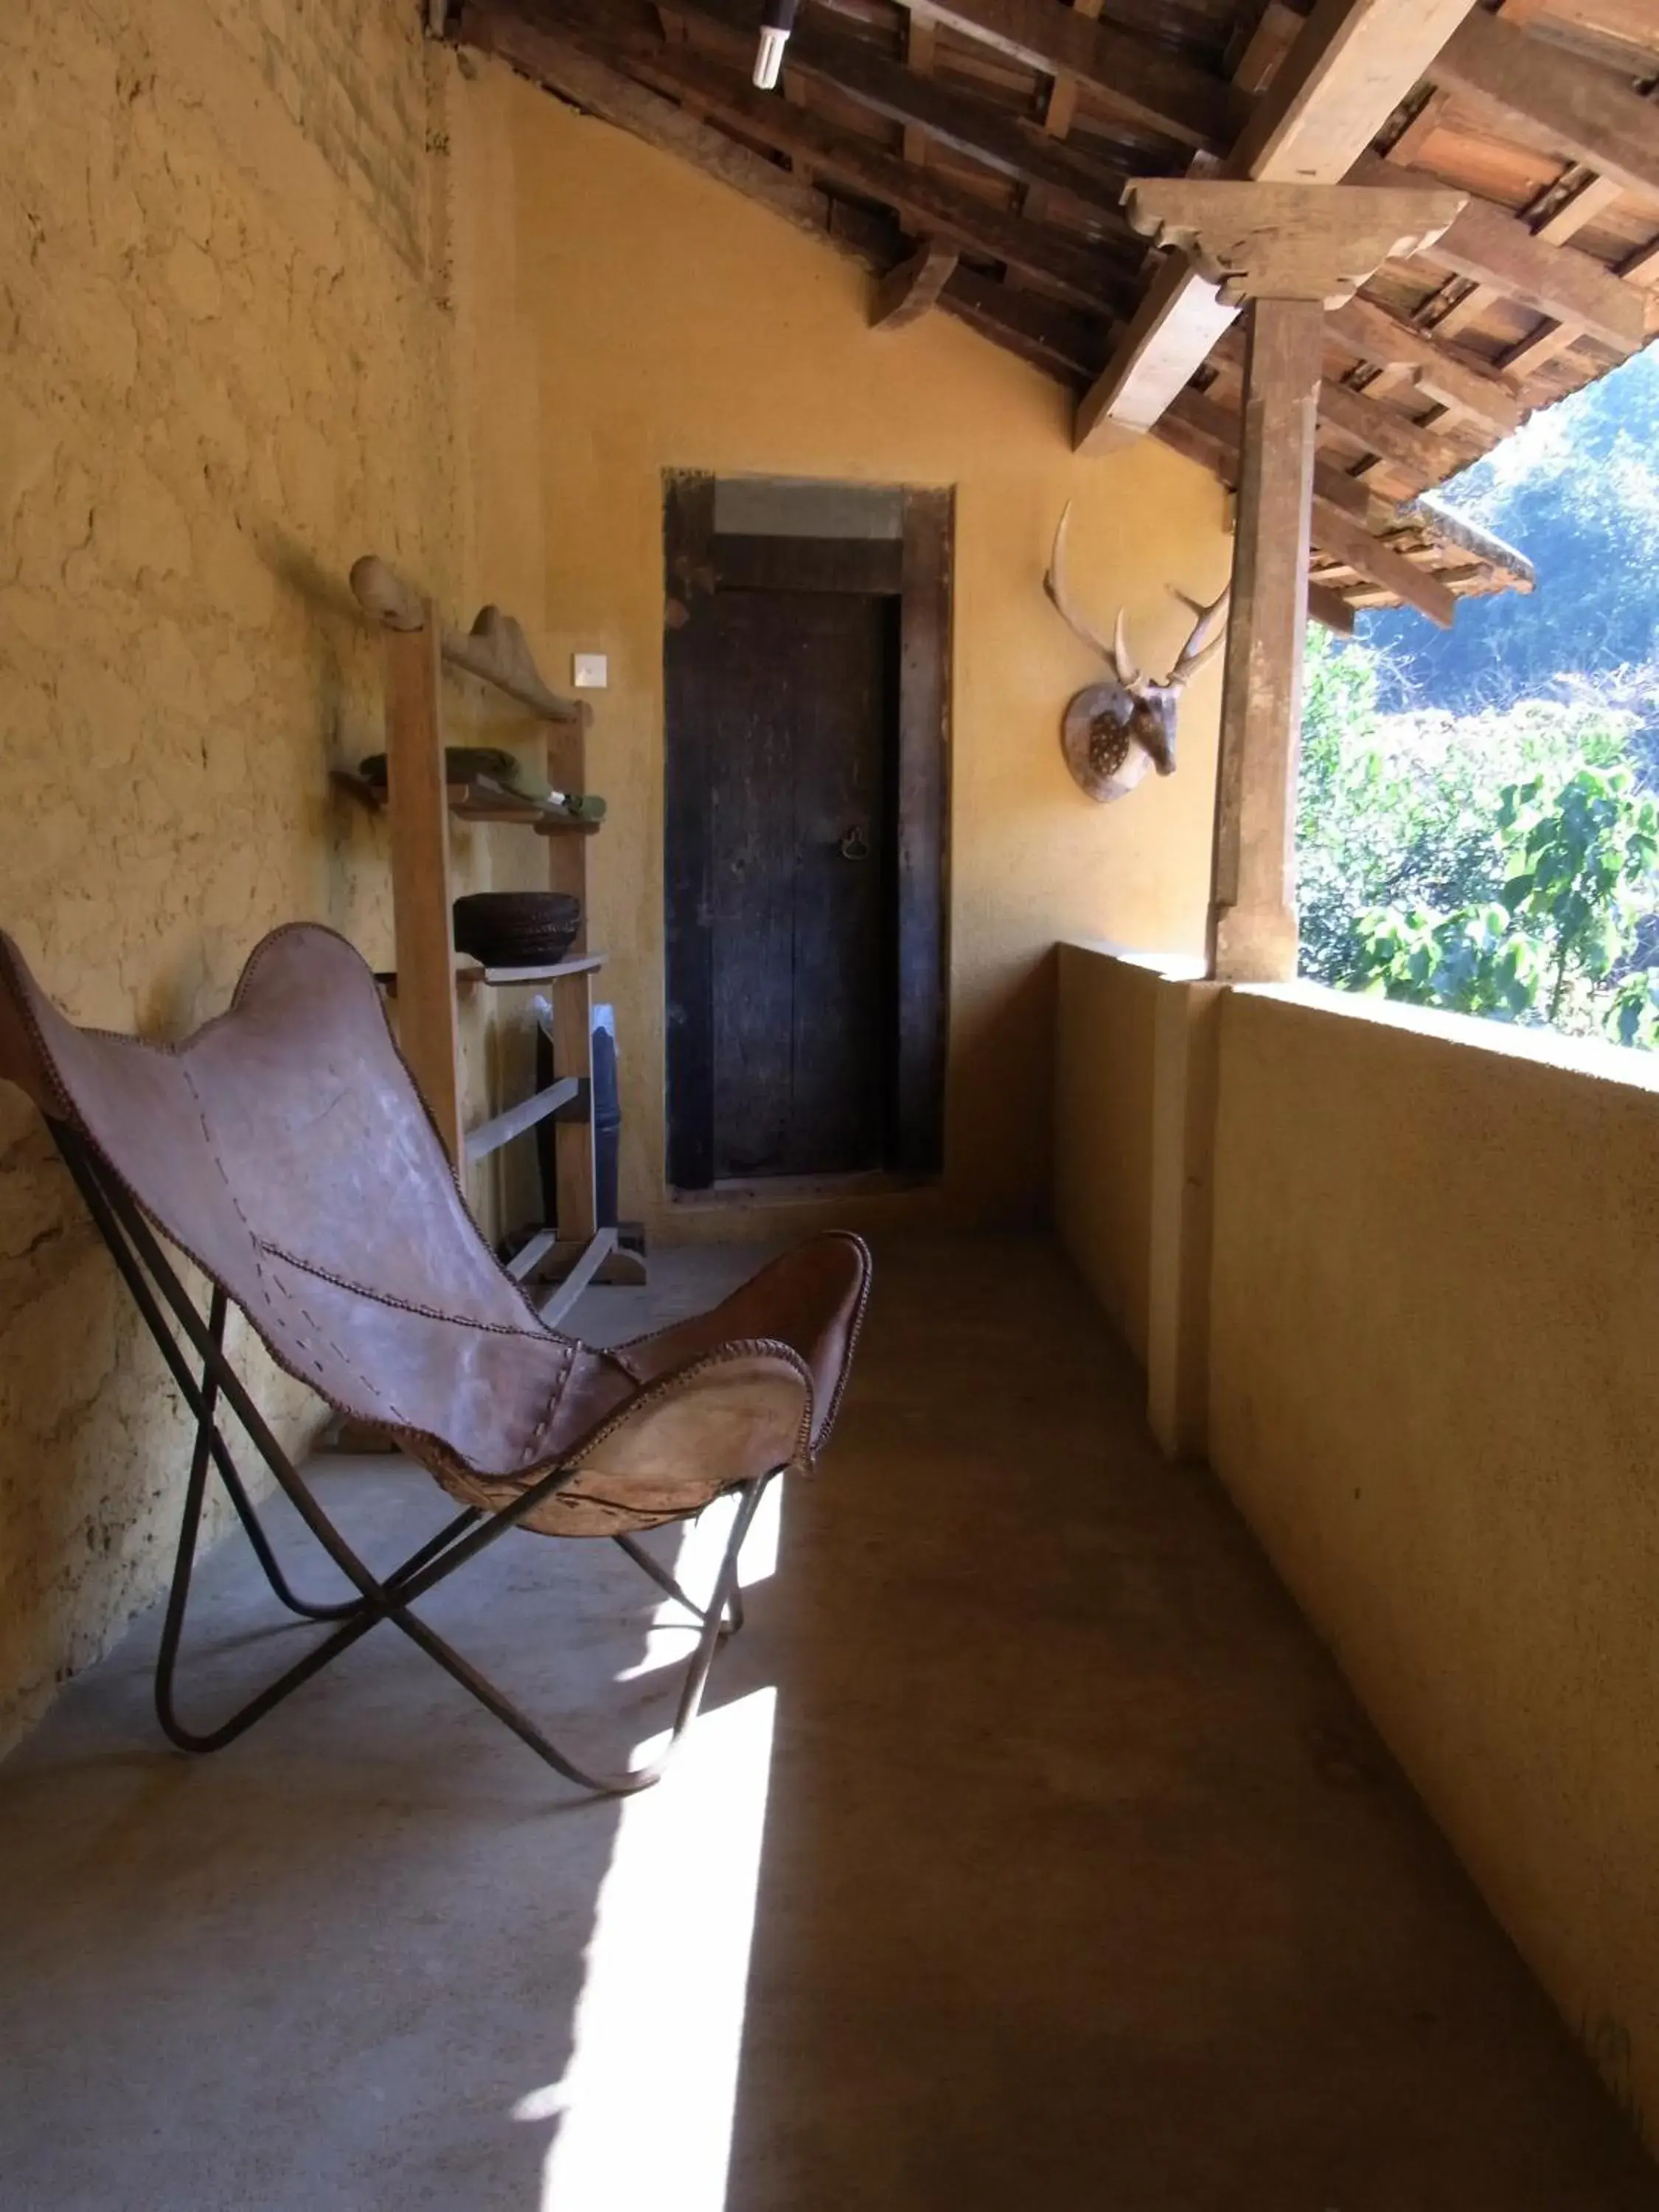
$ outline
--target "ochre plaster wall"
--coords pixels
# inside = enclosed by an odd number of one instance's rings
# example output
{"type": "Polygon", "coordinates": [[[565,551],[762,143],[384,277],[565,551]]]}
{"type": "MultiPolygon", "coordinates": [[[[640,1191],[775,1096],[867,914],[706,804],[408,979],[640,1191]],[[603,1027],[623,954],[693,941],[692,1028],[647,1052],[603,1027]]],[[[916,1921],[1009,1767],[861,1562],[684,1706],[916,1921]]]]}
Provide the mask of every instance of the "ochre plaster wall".
{"type": "Polygon", "coordinates": [[[1073,944],[1059,948],[1054,1112],[1054,1217],[1056,1231],[1099,1304],[1144,1368],[1148,1347],[1156,1036],[1161,967],[1073,944]]]}
{"type": "Polygon", "coordinates": [[[1157,1045],[1194,987],[1148,963],[1077,945],[1061,949],[1054,1188],[1055,1222],[1107,1314],[1150,1364],[1149,1412],[1166,1449],[1206,1453],[1494,1908],[1610,2082],[1654,2137],[1659,2106],[1659,1783],[1652,1724],[1659,1664],[1659,1501],[1652,1479],[1659,1381],[1650,1340],[1659,1303],[1659,1072],[1647,1057],[1311,989],[1219,990],[1206,1018],[1219,1032],[1184,1065],[1157,1045]],[[1189,1158],[1158,1165],[1158,1139],[1186,1118],[1189,1158]]]}
{"type": "MultiPolygon", "coordinates": [[[[1079,593],[1104,623],[1126,602],[1139,651],[1154,662],[1176,647],[1186,620],[1164,584],[1213,593],[1230,558],[1221,493],[1204,475],[1152,442],[1105,463],[1073,461],[1060,392],[943,316],[890,335],[867,330],[865,276],[732,191],[605,124],[580,116],[490,64],[469,88],[455,118],[455,147],[495,180],[471,203],[482,224],[457,257],[465,325],[483,343],[470,359],[480,566],[502,595],[535,592],[559,672],[577,647],[609,653],[611,687],[596,703],[592,778],[612,807],[591,854],[592,942],[611,954],[605,993],[617,1004],[624,1087],[623,1208],[665,1237],[732,1233],[726,1210],[670,1206],[664,1187],[662,899],[662,473],[678,469],[955,486],[957,521],[950,1074],[946,1176],[940,1188],[830,1209],[837,1218],[971,1223],[1033,1220],[1047,1212],[1055,939],[1075,933],[1190,949],[1202,933],[1218,674],[1200,677],[1183,713],[1182,771],[1109,809],[1085,801],[1064,771],[1056,737],[1063,702],[1098,667],[1046,604],[1040,580],[1059,511],[1074,498],[1073,569],[1079,593]]],[[[799,1209],[744,1218],[745,1231],[805,1222],[799,1209]]]]}
{"type": "Polygon", "coordinates": [[[1659,1663],[1659,1493],[1652,1479],[1659,1418],[1659,1073],[1644,1056],[1527,1037],[1486,1024],[1313,994],[1237,992],[1223,1003],[1210,1364],[1212,1459],[1492,1904],[1619,2094],[1653,2130],[1659,2107],[1659,1769],[1653,1748],[1659,1663]]]}
{"type": "MultiPolygon", "coordinates": [[[[386,554],[464,621],[483,597],[520,614],[553,681],[577,644],[611,655],[592,757],[613,814],[593,848],[593,940],[610,948],[626,1070],[625,1206],[665,1233],[749,1233],[766,1222],[672,1214],[662,1186],[660,475],[672,466],[956,484],[959,496],[950,1180],[921,1206],[952,1221],[1030,1218],[1044,1206],[1054,939],[1074,929],[1190,943],[1200,917],[1216,687],[1202,680],[1185,714],[1185,771],[1109,812],[1080,799],[1058,762],[1057,714],[1094,665],[1042,600],[1039,575],[1059,507],[1075,494],[1078,580],[1103,617],[1125,597],[1151,659],[1172,649],[1183,623],[1164,581],[1212,591],[1227,562],[1220,494],[1161,449],[1083,469],[1069,460],[1060,395],[950,324],[883,340],[864,328],[862,276],[728,193],[507,76],[422,46],[412,0],[17,0],[0,13],[0,339],[7,401],[0,418],[0,921],[77,1018],[168,1036],[222,1007],[243,958],[265,928],[299,916],[334,922],[378,965],[392,954],[385,830],[331,793],[327,771],[381,744],[380,659],[343,586],[358,552],[386,554]]],[[[0,1091],[0,1741],[15,1733],[159,1586],[183,1464],[182,1415],[27,1106],[0,1091]]],[[[539,879],[541,847],[520,834],[459,831],[455,886],[539,879]]],[[[254,1361],[283,1433],[303,1443],[319,1409],[254,1361]]],[[[452,734],[528,738],[452,690],[452,734]]],[[[465,1015],[474,1095],[490,1059],[523,1048],[465,1015]]]]}
{"type": "MultiPolygon", "coordinates": [[[[0,14],[0,914],[51,990],[81,1019],[172,1035],[222,1007],[242,959],[267,927],[301,915],[335,921],[379,961],[390,952],[383,834],[331,800],[326,769],[380,744],[377,657],[341,599],[349,561],[370,544],[459,592],[465,541],[457,522],[441,210],[445,169],[427,150],[435,107],[415,6],[394,0],[9,0],[0,14]]],[[[0,1085],[0,1741],[157,1586],[185,1447],[180,1413],[29,1108],[0,1085]]],[[[287,1433],[302,1437],[316,1410],[294,1387],[273,1391],[287,1433]]]]}

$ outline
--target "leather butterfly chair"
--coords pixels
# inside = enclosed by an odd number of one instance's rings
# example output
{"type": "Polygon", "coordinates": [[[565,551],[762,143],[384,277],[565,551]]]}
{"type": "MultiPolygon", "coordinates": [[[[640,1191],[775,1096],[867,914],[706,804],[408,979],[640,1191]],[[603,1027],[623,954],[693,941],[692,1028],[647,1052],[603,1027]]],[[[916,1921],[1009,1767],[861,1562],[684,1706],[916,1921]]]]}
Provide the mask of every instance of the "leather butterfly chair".
{"type": "Polygon", "coordinates": [[[382,1620],[391,1620],[556,1771],[592,1790],[622,1794],[655,1781],[665,1761],[607,1778],[580,1767],[411,1609],[421,1597],[511,1529],[572,1538],[611,1537],[702,1622],[667,1750],[694,1718],[717,1643],[741,1624],[737,1554],[771,1479],[814,1465],[837,1413],[868,1292],[870,1257],[856,1237],[827,1235],[798,1247],[707,1314],[610,1351],[552,1332],[495,1260],[469,1214],[437,1132],[394,1045],[372,973],[346,941],[322,927],[295,924],[267,936],[247,961],[229,1011],[172,1048],[73,1026],[40,992],[11,941],[0,934],[0,1073],[34,1100],[198,1423],[155,1686],[161,1725],[182,1748],[207,1752],[228,1743],[382,1620]],[[240,1308],[277,1363],[341,1413],[384,1428],[463,1506],[459,1514],[392,1572],[376,1576],[343,1538],[281,1447],[223,1352],[229,1303],[240,1308]],[[198,1734],[178,1719],[173,1688],[206,1486],[216,1469],[278,1600],[330,1632],[219,1726],[198,1734]],[[218,1422],[222,1401],[230,1407],[307,1527],[357,1593],[342,1603],[316,1603],[296,1595],[276,1559],[218,1422]],[[635,1537],[696,1513],[724,1492],[737,1492],[736,1516],[708,1606],[696,1606],[635,1537]],[[206,1275],[211,1292],[203,1316],[155,1231],[206,1275]]]}

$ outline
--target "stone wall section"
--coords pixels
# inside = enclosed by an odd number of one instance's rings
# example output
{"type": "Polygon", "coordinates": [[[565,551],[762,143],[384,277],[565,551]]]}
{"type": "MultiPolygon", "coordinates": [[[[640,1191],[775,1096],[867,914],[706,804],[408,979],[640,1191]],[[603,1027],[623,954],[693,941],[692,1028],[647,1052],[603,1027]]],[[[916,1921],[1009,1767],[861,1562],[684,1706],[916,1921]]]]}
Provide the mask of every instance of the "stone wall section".
{"type": "MultiPolygon", "coordinates": [[[[78,1019],[174,1036],[223,1006],[246,953],[269,927],[299,916],[331,921],[380,962],[392,942],[383,830],[331,793],[327,770],[380,744],[379,659],[343,589],[350,559],[373,546],[459,604],[465,557],[452,446],[451,343],[441,248],[442,58],[423,50],[416,0],[10,0],[0,11],[0,911],[46,984],[78,1019]]],[[[0,1085],[0,1745],[161,1586],[188,1444],[181,1410],[29,1108],[0,1085]]],[[[288,1438],[303,1442],[319,1409],[258,1362],[288,1438]]]]}

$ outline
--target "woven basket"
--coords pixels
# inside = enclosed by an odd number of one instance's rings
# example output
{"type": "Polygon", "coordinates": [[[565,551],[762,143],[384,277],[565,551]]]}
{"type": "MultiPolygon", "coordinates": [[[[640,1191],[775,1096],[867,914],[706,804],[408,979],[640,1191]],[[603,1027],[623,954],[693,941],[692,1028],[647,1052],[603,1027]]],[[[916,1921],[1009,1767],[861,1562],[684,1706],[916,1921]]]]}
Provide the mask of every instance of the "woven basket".
{"type": "Polygon", "coordinates": [[[491,967],[554,965],[566,957],[580,926],[581,902],[572,895],[556,892],[503,891],[471,894],[455,901],[453,908],[453,940],[457,950],[491,967]]]}

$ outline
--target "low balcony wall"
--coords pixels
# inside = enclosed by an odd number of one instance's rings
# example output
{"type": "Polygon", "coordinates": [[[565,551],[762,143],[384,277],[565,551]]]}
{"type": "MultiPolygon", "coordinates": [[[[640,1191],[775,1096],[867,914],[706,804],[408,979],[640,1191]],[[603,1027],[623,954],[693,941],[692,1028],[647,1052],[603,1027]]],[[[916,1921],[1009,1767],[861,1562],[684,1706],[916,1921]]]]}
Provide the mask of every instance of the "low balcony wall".
{"type": "Polygon", "coordinates": [[[1152,1176],[1153,1094],[1157,1006],[1166,974],[1162,963],[1099,949],[1064,945],[1060,953],[1055,1079],[1055,1137],[1065,1155],[1055,1158],[1056,1186],[1067,1193],[1066,1243],[1096,1298],[1143,1366],[1146,1361],[1152,1176]]]}
{"type": "Polygon", "coordinates": [[[1145,966],[1069,946],[1061,957],[1055,1218],[1106,1309],[1146,1294],[1121,1330],[1149,1358],[1152,1407],[1173,1388],[1188,1410],[1187,1444],[1204,1449],[1486,1894],[1613,2085],[1655,2133],[1659,2117],[1659,1065],[1645,1057],[1304,988],[1217,990],[1202,1042],[1176,1083],[1157,1044],[1194,987],[1152,977],[1145,966]],[[1171,1281],[1156,1261],[1170,1205],[1200,1190],[1206,1231],[1184,1228],[1187,1371],[1170,1382],[1171,1281]],[[1169,1131],[1185,1132],[1186,1176],[1158,1170],[1169,1131]],[[1142,1178],[1141,1193],[1101,1188],[1122,1176],[1142,1178]],[[1151,1259],[1138,1271],[1133,1247],[1144,1224],[1151,1259]]]}

